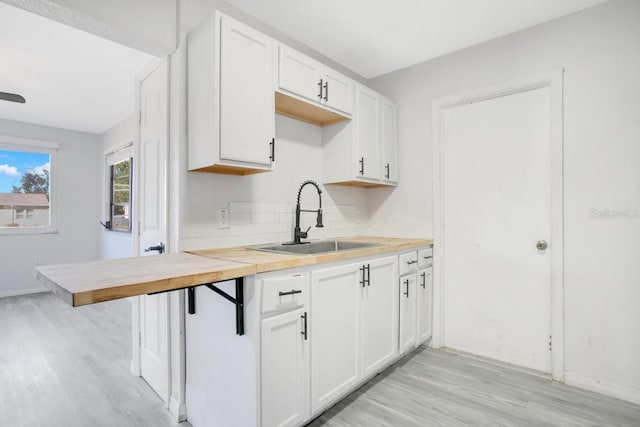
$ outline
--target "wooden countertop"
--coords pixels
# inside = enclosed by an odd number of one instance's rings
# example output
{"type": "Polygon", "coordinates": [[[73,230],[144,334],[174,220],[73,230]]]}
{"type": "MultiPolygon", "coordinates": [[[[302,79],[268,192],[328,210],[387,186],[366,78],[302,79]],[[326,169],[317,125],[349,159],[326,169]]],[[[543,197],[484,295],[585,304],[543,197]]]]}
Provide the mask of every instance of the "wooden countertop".
{"type": "Polygon", "coordinates": [[[127,297],[167,291],[254,275],[259,273],[313,265],[418,248],[431,245],[433,240],[372,237],[350,237],[338,239],[344,241],[375,243],[379,246],[330,253],[306,255],[289,255],[259,251],[245,247],[199,250],[159,256],[137,257],[35,267],[38,280],[46,284],[58,295],[73,306],[78,306],[127,297]]]}
{"type": "Polygon", "coordinates": [[[254,265],[204,257],[185,253],[178,253],[159,256],[138,257],[44,266],[36,266],[37,278],[51,288],[53,292],[73,306],[78,306],[127,297],[178,289],[208,283],[252,275],[256,273],[254,265]]]}
{"type": "Polygon", "coordinates": [[[285,269],[346,260],[355,258],[411,249],[432,245],[433,241],[429,239],[411,239],[359,236],[357,237],[339,238],[335,240],[378,244],[379,246],[319,254],[283,254],[260,251],[246,247],[225,248],[188,251],[193,254],[216,259],[253,264],[256,268],[256,273],[260,273],[285,269]]]}

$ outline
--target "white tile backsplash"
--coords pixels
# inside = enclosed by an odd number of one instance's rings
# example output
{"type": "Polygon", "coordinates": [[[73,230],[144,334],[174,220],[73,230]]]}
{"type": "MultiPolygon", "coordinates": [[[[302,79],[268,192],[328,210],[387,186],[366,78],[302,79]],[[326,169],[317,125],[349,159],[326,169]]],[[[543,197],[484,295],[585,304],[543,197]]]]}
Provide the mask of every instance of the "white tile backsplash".
{"type": "MultiPolygon", "coordinates": [[[[289,203],[230,202],[229,207],[230,225],[228,229],[214,230],[210,237],[196,236],[181,240],[181,250],[251,245],[267,243],[291,241],[293,237],[293,230],[295,223],[295,204],[289,203]]],[[[301,212],[301,227],[304,231],[310,225],[309,236],[310,240],[342,237],[367,233],[366,225],[356,223],[356,206],[343,204],[337,205],[323,201],[323,220],[324,228],[316,228],[316,215],[312,212],[301,212]]],[[[317,210],[317,204],[312,202],[301,205],[302,209],[317,210]]],[[[362,217],[368,217],[368,212],[361,212],[362,217]]]]}

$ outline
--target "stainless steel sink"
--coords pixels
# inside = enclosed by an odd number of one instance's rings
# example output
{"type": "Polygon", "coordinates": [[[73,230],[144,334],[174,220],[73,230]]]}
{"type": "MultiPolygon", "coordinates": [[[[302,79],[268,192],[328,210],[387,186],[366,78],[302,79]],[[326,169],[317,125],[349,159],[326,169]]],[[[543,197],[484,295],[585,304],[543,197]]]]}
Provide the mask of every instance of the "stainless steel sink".
{"type": "Polygon", "coordinates": [[[380,246],[379,244],[373,243],[354,242],[334,240],[322,240],[299,244],[271,244],[255,246],[251,247],[251,249],[268,252],[287,254],[316,254],[338,252],[364,248],[380,246]]]}

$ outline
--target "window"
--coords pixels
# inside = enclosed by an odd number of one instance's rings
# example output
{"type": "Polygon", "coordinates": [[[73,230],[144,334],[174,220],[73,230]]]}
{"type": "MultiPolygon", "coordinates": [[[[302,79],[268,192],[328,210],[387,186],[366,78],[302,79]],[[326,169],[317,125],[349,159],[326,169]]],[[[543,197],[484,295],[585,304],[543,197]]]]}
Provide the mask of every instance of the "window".
{"type": "Polygon", "coordinates": [[[30,140],[0,135],[0,234],[15,234],[46,233],[55,232],[54,170],[58,144],[47,142],[30,140]]]}
{"type": "Polygon", "coordinates": [[[110,193],[111,199],[110,204],[111,208],[110,213],[110,230],[129,232],[131,231],[131,208],[132,158],[127,158],[111,165],[110,168],[110,193]]]}

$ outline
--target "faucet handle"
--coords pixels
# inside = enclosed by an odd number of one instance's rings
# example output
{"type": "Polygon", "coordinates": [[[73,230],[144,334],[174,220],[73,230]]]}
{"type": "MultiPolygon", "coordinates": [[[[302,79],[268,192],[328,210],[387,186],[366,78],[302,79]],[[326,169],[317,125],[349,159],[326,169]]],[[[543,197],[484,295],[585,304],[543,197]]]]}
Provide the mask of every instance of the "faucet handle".
{"type": "Polygon", "coordinates": [[[312,226],[309,226],[306,231],[301,234],[303,234],[302,238],[307,238],[308,233],[311,227],[312,226]]]}
{"type": "Polygon", "coordinates": [[[322,219],[323,215],[322,210],[321,208],[317,210],[317,221],[316,228],[323,228],[323,221],[322,219]]]}

